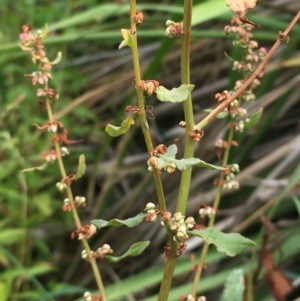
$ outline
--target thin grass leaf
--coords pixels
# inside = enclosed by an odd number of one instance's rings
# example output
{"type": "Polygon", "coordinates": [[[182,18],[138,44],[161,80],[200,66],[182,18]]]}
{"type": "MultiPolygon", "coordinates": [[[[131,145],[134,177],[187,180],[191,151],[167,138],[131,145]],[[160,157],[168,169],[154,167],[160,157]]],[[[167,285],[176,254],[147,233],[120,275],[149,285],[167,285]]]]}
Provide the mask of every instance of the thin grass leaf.
{"type": "Polygon", "coordinates": [[[298,198],[294,197],[292,198],[295,205],[297,209],[299,217],[300,217],[300,200],[298,198]]]}

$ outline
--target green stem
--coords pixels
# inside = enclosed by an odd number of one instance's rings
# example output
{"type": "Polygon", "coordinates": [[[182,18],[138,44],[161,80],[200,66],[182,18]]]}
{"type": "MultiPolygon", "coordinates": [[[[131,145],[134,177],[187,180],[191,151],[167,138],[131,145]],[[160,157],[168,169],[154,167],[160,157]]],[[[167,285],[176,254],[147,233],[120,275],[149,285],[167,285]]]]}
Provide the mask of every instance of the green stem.
{"type": "MultiPolygon", "coordinates": [[[[139,111],[140,122],[148,152],[151,154],[154,150],[151,136],[147,120],[145,109],[145,104],[143,92],[140,88],[141,80],[139,58],[137,39],[137,35],[135,19],[136,11],[136,0],[130,0],[130,13],[131,31],[133,34],[133,44],[132,49],[135,80],[137,100],[139,111]]],[[[158,298],[159,301],[166,301],[171,287],[172,278],[175,266],[176,257],[177,249],[177,243],[173,239],[173,234],[170,228],[170,223],[167,221],[163,221],[169,236],[170,251],[171,255],[167,259],[165,267],[164,275],[162,281],[158,298]]],[[[153,173],[159,204],[160,210],[165,213],[167,210],[163,188],[160,175],[160,171],[157,169],[153,169],[153,173]]]]}
{"type": "MultiPolygon", "coordinates": [[[[264,69],[266,64],[283,40],[283,39],[279,37],[269,52],[266,57],[256,70],[234,94],[221,104],[217,107],[207,116],[200,122],[196,126],[198,130],[202,129],[211,121],[216,117],[219,112],[220,112],[249,87],[256,77],[260,77],[264,69]]],[[[209,248],[209,246],[206,242],[203,247],[195,275],[192,290],[192,295],[196,297],[197,289],[201,276],[202,271],[204,266],[204,262],[209,248]]],[[[221,172],[219,179],[218,186],[213,206],[213,210],[217,211],[220,202],[222,189],[222,184],[224,179],[225,173],[221,172]]],[[[223,159],[223,166],[227,166],[229,155],[232,139],[233,141],[234,130],[232,126],[229,132],[228,143],[228,148],[226,148],[223,159]]],[[[300,10],[282,34],[285,38],[291,29],[293,27],[300,17],[300,10]]],[[[209,221],[209,227],[213,227],[215,220],[215,215],[212,215],[209,221]]]]}
{"type": "Polygon", "coordinates": [[[162,281],[158,297],[157,301],[164,301],[168,300],[168,296],[171,288],[172,281],[172,277],[174,273],[175,265],[176,261],[176,257],[174,256],[170,257],[168,257],[165,265],[163,278],[162,281]]]}
{"type": "MultiPolygon", "coordinates": [[[[182,84],[190,84],[190,42],[191,28],[192,8],[193,0],[186,0],[184,3],[184,16],[183,27],[184,33],[182,39],[181,66],[181,80],[182,84]]],[[[186,124],[186,137],[184,155],[185,158],[192,157],[194,153],[194,141],[191,139],[190,134],[194,129],[194,123],[192,101],[190,94],[184,102],[184,113],[186,124]]],[[[158,301],[163,301],[167,300],[171,286],[176,260],[174,249],[175,247],[171,237],[170,236],[171,246],[171,256],[167,260],[165,267],[164,274],[158,298],[158,301]]],[[[177,204],[176,211],[185,214],[187,201],[189,193],[191,178],[192,168],[183,171],[182,173],[177,204]]]]}
{"type": "MultiPolygon", "coordinates": [[[[136,23],[134,18],[136,14],[136,0],[130,0],[130,12],[131,30],[134,34],[133,35],[133,43],[132,50],[134,70],[137,100],[138,105],[139,109],[139,115],[141,123],[141,126],[148,152],[152,153],[154,149],[150,132],[147,120],[145,109],[145,103],[144,99],[143,92],[140,88],[141,81],[139,57],[137,41],[136,23]]],[[[159,203],[160,208],[162,211],[166,211],[166,204],[159,171],[154,169],[153,174],[155,180],[155,184],[157,192],[159,203]]]]}
{"type": "MultiPolygon", "coordinates": [[[[86,239],[82,239],[81,241],[85,250],[86,250],[93,272],[97,285],[103,301],[107,301],[105,290],[101,276],[95,259],[91,255],[91,250],[89,245],[86,239]]],[[[74,203],[74,197],[70,186],[67,186],[66,190],[70,203],[72,210],[73,217],[78,230],[82,227],[80,219],[74,203]]],[[[61,154],[60,146],[58,142],[54,142],[55,149],[56,151],[58,164],[61,175],[64,180],[67,176],[64,165],[61,154]]],[[[46,105],[49,121],[52,122],[54,121],[53,114],[50,102],[47,98],[46,105]]]]}
{"type": "MultiPolygon", "coordinates": [[[[193,0],[184,0],[184,16],[183,27],[184,33],[182,38],[181,61],[181,84],[190,84],[190,44],[191,28],[192,10],[193,0]]],[[[185,147],[184,154],[184,158],[193,157],[194,153],[194,142],[190,135],[194,129],[194,122],[192,100],[190,93],[188,97],[183,103],[184,109],[184,113],[186,125],[185,147]]],[[[179,191],[177,204],[176,211],[180,212],[184,215],[186,210],[186,206],[188,198],[190,187],[191,180],[192,168],[190,168],[183,171],[182,172],[179,191]]]]}
{"type": "MultiPolygon", "coordinates": [[[[192,292],[191,292],[194,297],[197,293],[197,289],[199,285],[202,272],[205,265],[205,259],[209,249],[209,245],[205,241],[197,267],[195,274],[192,288],[192,292]]],[[[217,212],[220,203],[222,191],[222,185],[224,180],[225,172],[221,172],[220,177],[219,175],[218,185],[213,205],[213,208],[214,212],[217,212]]],[[[229,133],[228,139],[227,140],[228,146],[225,150],[223,158],[223,166],[227,166],[229,156],[231,143],[233,139],[234,133],[234,129],[235,128],[231,127],[229,133]]],[[[208,228],[209,227],[213,227],[214,225],[215,219],[215,215],[212,215],[209,220],[208,228]]]]}

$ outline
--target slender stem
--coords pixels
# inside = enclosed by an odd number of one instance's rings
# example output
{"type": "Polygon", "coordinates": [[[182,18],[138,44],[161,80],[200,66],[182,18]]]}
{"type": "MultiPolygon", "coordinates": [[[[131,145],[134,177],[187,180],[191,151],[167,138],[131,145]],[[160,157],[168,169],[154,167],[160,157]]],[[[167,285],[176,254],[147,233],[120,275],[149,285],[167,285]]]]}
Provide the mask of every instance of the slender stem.
{"type": "Polygon", "coordinates": [[[222,111],[235,99],[249,87],[256,78],[260,78],[264,71],[266,64],[283,41],[287,37],[289,32],[296,23],[300,17],[300,10],[298,12],[291,22],[287,27],[284,32],[280,32],[278,36],[277,40],[265,58],[257,68],[252,74],[245,82],[235,93],[222,103],[218,106],[208,115],[200,122],[196,126],[198,130],[202,129],[211,121],[222,111]]]}
{"type": "MultiPolygon", "coordinates": [[[[287,36],[290,31],[300,17],[300,12],[299,10],[294,18],[283,33],[279,33],[278,39],[277,40],[265,58],[256,70],[234,94],[222,103],[217,107],[196,126],[198,130],[200,130],[216,117],[218,113],[222,111],[225,108],[235,99],[247,89],[257,77],[261,77],[264,70],[266,64],[282,42],[287,36]]],[[[203,247],[195,275],[192,290],[192,295],[196,297],[197,289],[201,276],[204,265],[205,260],[209,247],[209,246],[206,242],[203,247]]],[[[213,206],[215,212],[218,208],[221,196],[222,188],[222,184],[225,174],[226,173],[222,172],[219,178],[218,187],[213,206]]],[[[228,147],[225,151],[223,159],[223,166],[227,165],[231,143],[235,131],[231,128],[229,133],[228,142],[228,147]]],[[[216,216],[212,215],[209,221],[209,227],[212,227],[214,225],[215,217],[216,216]]]]}
{"type": "MultiPolygon", "coordinates": [[[[205,259],[209,249],[209,245],[205,241],[197,267],[195,274],[192,288],[192,292],[191,292],[193,296],[196,296],[198,285],[199,287],[200,280],[204,265],[205,265],[205,259]]],[[[213,206],[214,213],[215,212],[217,212],[221,198],[222,190],[222,184],[224,180],[225,173],[221,172],[219,177],[217,190],[214,201],[213,206]]],[[[229,132],[228,141],[227,139],[228,146],[229,147],[225,149],[223,160],[223,166],[227,166],[229,156],[231,143],[233,139],[234,134],[234,130],[232,126],[229,132]]],[[[213,227],[215,220],[215,215],[212,215],[209,220],[208,228],[209,227],[213,227]]]]}
{"type": "MultiPolygon", "coordinates": [[[[145,111],[145,103],[144,99],[143,92],[140,88],[141,80],[139,58],[137,39],[137,31],[135,19],[136,11],[136,0],[130,0],[130,13],[131,31],[133,34],[133,44],[132,49],[135,80],[137,100],[138,105],[139,109],[139,115],[141,123],[141,126],[148,152],[152,153],[154,149],[150,132],[145,111]]],[[[173,239],[173,235],[170,229],[170,223],[166,221],[164,223],[169,236],[170,251],[171,255],[167,259],[165,267],[164,276],[162,281],[158,298],[159,301],[166,301],[171,287],[171,283],[174,270],[175,266],[177,247],[177,243],[173,239]]],[[[153,173],[159,204],[160,210],[165,213],[167,210],[163,188],[160,175],[160,171],[154,168],[153,173]]]]}
{"type": "MultiPolygon", "coordinates": [[[[181,65],[181,80],[182,84],[190,84],[190,43],[191,27],[192,5],[192,0],[186,0],[184,3],[184,21],[183,26],[184,32],[182,40],[181,65]]],[[[170,289],[176,262],[175,247],[177,247],[170,236],[171,246],[171,256],[167,258],[163,277],[158,298],[158,301],[164,301],[168,299],[170,289]]],[[[186,124],[186,141],[184,155],[185,158],[192,157],[194,152],[194,141],[190,138],[190,134],[194,129],[194,121],[191,95],[184,101],[184,112],[186,124]]],[[[183,171],[180,184],[179,193],[176,211],[185,214],[191,179],[192,168],[183,171]]]]}
{"type": "Polygon", "coordinates": [[[277,201],[277,198],[273,198],[275,199],[272,199],[266,203],[248,217],[244,219],[241,223],[235,226],[232,231],[233,232],[241,233],[242,232],[250,225],[256,220],[257,220],[263,215],[264,215],[267,210],[274,206],[274,205],[277,201]]]}
{"type": "MultiPolygon", "coordinates": [[[[93,272],[97,285],[103,301],[106,301],[107,299],[104,286],[103,283],[96,261],[91,255],[91,250],[89,245],[86,239],[82,239],[81,241],[85,250],[86,250],[93,272]]],[[[77,229],[80,229],[82,225],[79,217],[78,213],[74,204],[74,197],[71,189],[70,186],[67,186],[66,190],[70,203],[72,210],[73,217],[76,225],[77,229]]],[[[55,149],[57,154],[57,159],[60,172],[63,179],[67,177],[67,176],[62,158],[61,153],[60,147],[58,142],[54,142],[55,149]]],[[[49,121],[52,122],[54,121],[53,114],[50,102],[47,98],[46,103],[46,105],[49,121]]]]}
{"type": "MultiPolygon", "coordinates": [[[[133,35],[133,45],[132,50],[133,60],[135,79],[137,100],[139,109],[139,115],[141,122],[141,126],[143,133],[148,152],[152,153],[154,149],[150,132],[147,120],[145,109],[145,103],[143,93],[143,91],[139,88],[141,83],[140,66],[137,40],[136,23],[134,18],[136,14],[136,0],[130,0],[130,12],[131,30],[134,34],[133,35]]],[[[166,211],[166,204],[160,174],[158,170],[154,170],[153,174],[158,197],[160,209],[163,211],[166,211]]]]}
{"type": "MultiPolygon", "coordinates": [[[[184,33],[182,37],[181,62],[181,84],[190,84],[190,46],[191,28],[192,10],[193,0],[184,0],[184,16],[183,27],[184,33]]],[[[183,103],[186,127],[184,158],[193,157],[194,153],[194,142],[190,135],[194,128],[194,122],[192,100],[190,93],[188,97],[183,103]]],[[[191,180],[192,168],[188,168],[182,172],[179,191],[177,204],[176,211],[180,212],[184,215],[186,210],[186,206],[188,198],[190,187],[191,180]]]]}
{"type": "Polygon", "coordinates": [[[168,300],[168,296],[170,291],[172,281],[172,277],[174,272],[176,260],[176,258],[177,257],[173,256],[167,259],[164,270],[164,273],[160,289],[157,301],[164,301],[168,300]]]}

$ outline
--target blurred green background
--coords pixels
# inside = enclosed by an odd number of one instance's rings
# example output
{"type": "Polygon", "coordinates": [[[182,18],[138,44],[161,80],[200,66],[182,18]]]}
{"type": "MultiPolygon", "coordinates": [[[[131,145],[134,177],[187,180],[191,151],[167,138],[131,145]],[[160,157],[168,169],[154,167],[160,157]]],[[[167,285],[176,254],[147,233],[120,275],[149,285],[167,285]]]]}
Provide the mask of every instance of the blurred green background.
{"type": "MultiPolygon", "coordinates": [[[[18,45],[18,36],[23,24],[31,24],[34,29],[43,29],[47,22],[50,32],[45,42],[48,57],[53,60],[59,50],[63,53],[62,63],[55,65],[50,86],[58,90],[60,97],[54,108],[56,116],[69,131],[69,138],[73,140],[84,139],[83,143],[69,147],[72,154],[65,159],[68,173],[76,171],[79,154],[84,153],[87,160],[87,174],[73,186],[75,195],[86,195],[87,206],[78,210],[84,225],[95,219],[127,218],[141,212],[148,202],[157,202],[152,176],[147,170],[147,153],[138,123],[126,134],[118,138],[111,138],[103,131],[107,123],[119,125],[126,115],[124,107],[135,104],[132,61],[130,49],[116,50],[122,39],[120,29],[129,27],[129,1],[102,1],[84,0],[48,1],[30,0],[14,1],[2,0],[0,4],[0,239],[0,300],[73,300],[80,297],[86,290],[94,290],[95,286],[89,264],[80,260],[81,244],[70,239],[70,233],[75,229],[71,214],[62,211],[63,197],[54,186],[61,178],[55,163],[45,170],[20,174],[21,169],[41,165],[41,154],[51,147],[48,134],[38,132],[32,124],[43,124],[47,118],[45,110],[36,102],[36,89],[24,75],[37,70],[29,56],[21,51],[18,45]]],[[[240,224],[249,216],[280,194],[282,200],[275,212],[274,221],[280,230],[282,241],[283,256],[279,261],[280,268],[293,280],[300,276],[299,249],[299,215],[292,199],[299,197],[299,186],[300,122],[300,22],[291,31],[289,42],[281,45],[269,64],[257,92],[257,101],[248,105],[248,111],[253,113],[260,107],[264,108],[264,115],[256,128],[237,137],[240,145],[232,154],[230,163],[239,163],[242,170],[238,178],[241,188],[234,192],[224,192],[217,227],[226,232],[240,230],[248,237],[255,239],[260,226],[258,218],[250,223],[240,224]]],[[[206,114],[203,109],[214,106],[214,93],[233,88],[239,74],[230,70],[230,63],[225,53],[237,59],[242,53],[232,47],[232,36],[225,36],[223,29],[233,15],[222,0],[194,0],[191,64],[191,82],[196,85],[193,95],[195,121],[199,122],[206,114]]],[[[165,230],[158,224],[144,224],[134,229],[104,229],[91,239],[92,250],[108,242],[118,256],[123,254],[133,242],[151,239],[151,244],[144,254],[112,265],[105,261],[98,262],[111,300],[155,300],[163,269],[163,247],[167,241],[165,230]]],[[[180,85],[180,38],[169,39],[165,34],[165,23],[168,19],[182,21],[183,1],[160,1],[139,1],[139,8],[145,15],[144,23],[138,28],[139,47],[143,79],[155,79],[168,89],[180,85]]],[[[269,49],[276,40],[279,29],[283,31],[300,8],[299,0],[273,1],[260,1],[253,12],[249,12],[248,17],[262,27],[254,30],[254,38],[260,45],[269,49]]],[[[184,118],[181,104],[160,103],[152,96],[147,99],[149,111],[149,123],[155,143],[171,144],[175,138],[182,138],[183,132],[178,123],[184,118]]],[[[229,259],[211,249],[199,293],[207,295],[207,300],[217,300],[228,273],[235,267],[248,267],[249,251],[237,257],[229,259]]],[[[215,192],[212,180],[218,175],[212,171],[194,169],[187,214],[197,217],[198,205],[211,204],[215,192]]],[[[173,301],[190,292],[192,278],[190,254],[198,256],[201,242],[192,239],[185,254],[178,261],[174,286],[169,300],[173,301]]],[[[205,129],[205,136],[196,147],[195,156],[210,163],[218,164],[214,144],[227,130],[224,121],[216,120],[205,129]]],[[[179,172],[172,175],[162,173],[166,197],[170,211],[174,211],[180,176],[179,172]]],[[[267,284],[261,279],[256,300],[271,300],[267,284]]],[[[182,154],[183,139],[177,144],[182,154]]]]}

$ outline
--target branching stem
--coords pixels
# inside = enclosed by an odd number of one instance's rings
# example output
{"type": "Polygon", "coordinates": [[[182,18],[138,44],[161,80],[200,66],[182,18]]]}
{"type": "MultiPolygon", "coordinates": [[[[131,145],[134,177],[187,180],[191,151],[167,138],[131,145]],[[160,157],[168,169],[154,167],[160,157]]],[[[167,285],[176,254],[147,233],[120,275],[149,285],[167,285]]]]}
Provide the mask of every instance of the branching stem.
{"type": "Polygon", "coordinates": [[[289,33],[292,28],[296,23],[300,17],[300,10],[298,12],[291,22],[287,27],[284,32],[279,32],[277,40],[266,56],[265,58],[257,68],[252,74],[238,90],[231,96],[223,102],[218,106],[208,115],[200,122],[196,126],[198,130],[202,129],[211,121],[222,111],[235,99],[247,89],[252,83],[256,78],[262,77],[265,67],[265,66],[280,45],[287,37],[289,33]]]}
{"type": "MultiPolygon", "coordinates": [[[[252,74],[245,82],[233,95],[223,102],[217,107],[196,126],[198,130],[201,130],[232,102],[235,99],[245,91],[252,83],[255,79],[261,77],[267,63],[282,42],[288,35],[288,34],[292,28],[296,23],[300,17],[300,11],[299,11],[284,32],[279,32],[278,38],[277,40],[265,58],[258,67],[252,74]]],[[[204,244],[196,271],[193,283],[192,291],[192,295],[196,296],[202,272],[205,263],[205,259],[209,248],[209,246],[206,242],[204,244]]],[[[222,188],[222,184],[224,179],[225,173],[221,172],[218,183],[217,191],[213,205],[213,208],[215,212],[218,210],[219,204],[221,198],[222,188]]],[[[225,150],[223,161],[223,166],[226,166],[228,163],[229,154],[232,140],[233,140],[234,130],[231,126],[229,133],[228,140],[227,142],[228,146],[225,150]]],[[[215,215],[212,215],[209,221],[208,227],[213,227],[215,220],[215,215]]]]}
{"type": "MultiPolygon", "coordinates": [[[[197,267],[194,278],[192,290],[192,295],[196,297],[197,291],[197,289],[199,285],[202,272],[205,265],[205,259],[209,249],[209,244],[205,242],[200,256],[199,262],[197,265],[197,267]]],[[[213,204],[213,208],[214,212],[217,212],[220,203],[222,191],[222,184],[224,180],[225,174],[225,172],[221,172],[218,180],[218,184],[216,193],[215,198],[213,204]]],[[[228,146],[225,150],[225,151],[222,164],[225,166],[228,164],[228,160],[230,151],[231,143],[233,139],[234,134],[234,130],[232,126],[229,132],[228,141],[227,139],[228,146]]],[[[212,215],[209,220],[208,227],[213,227],[214,225],[215,219],[215,215],[212,215]]]]}

